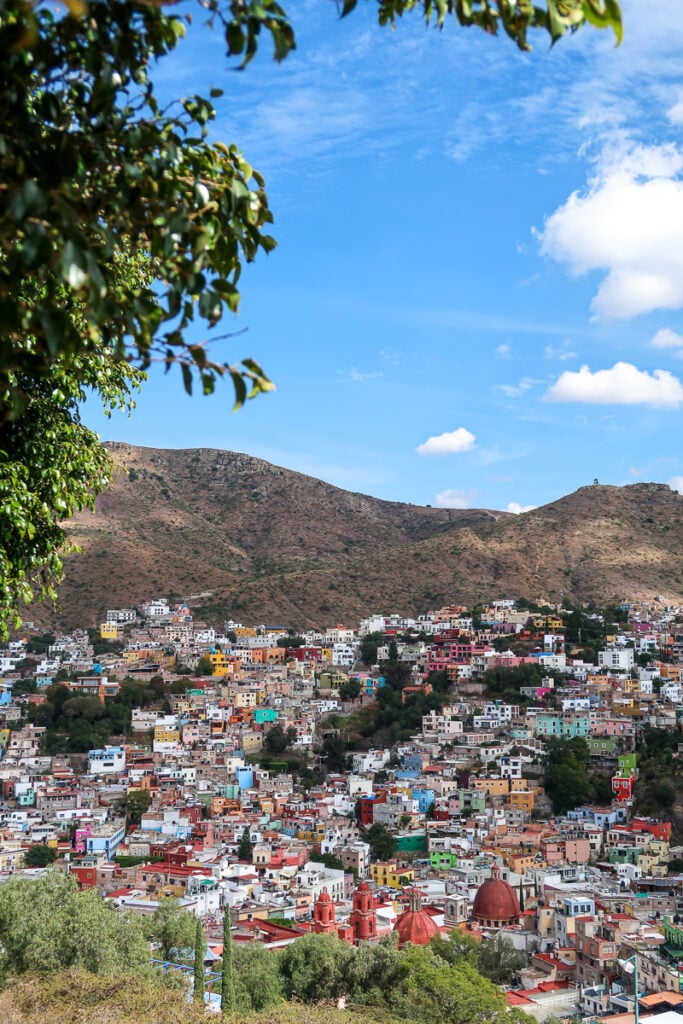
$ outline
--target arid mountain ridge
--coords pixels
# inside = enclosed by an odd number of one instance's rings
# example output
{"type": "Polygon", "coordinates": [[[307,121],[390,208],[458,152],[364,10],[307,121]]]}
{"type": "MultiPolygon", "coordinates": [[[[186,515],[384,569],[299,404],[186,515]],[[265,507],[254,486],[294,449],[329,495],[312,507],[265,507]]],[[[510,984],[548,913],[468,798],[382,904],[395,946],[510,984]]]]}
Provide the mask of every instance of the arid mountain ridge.
{"type": "MultiPolygon", "coordinates": [[[[351,624],[374,610],[416,614],[451,602],[471,603],[497,596],[521,596],[548,601],[677,600],[683,596],[683,497],[663,484],[636,484],[624,487],[592,485],[521,516],[483,509],[441,509],[389,502],[352,492],[242,454],[207,449],[162,450],[112,443],[107,445],[120,469],[108,490],[98,498],[96,512],[82,511],[69,525],[69,536],[82,550],[68,556],[59,612],[49,621],[66,626],[95,624],[108,608],[129,606],[159,594],[187,597],[203,618],[282,623],[299,628],[343,622],[351,624]]],[[[29,615],[46,624],[46,611],[34,606],[29,615]]]]}

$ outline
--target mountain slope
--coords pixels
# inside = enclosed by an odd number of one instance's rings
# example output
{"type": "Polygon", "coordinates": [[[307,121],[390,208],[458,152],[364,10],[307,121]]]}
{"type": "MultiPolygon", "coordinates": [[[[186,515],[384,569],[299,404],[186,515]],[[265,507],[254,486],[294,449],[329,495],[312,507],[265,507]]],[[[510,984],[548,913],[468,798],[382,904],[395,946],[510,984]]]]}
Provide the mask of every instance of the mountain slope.
{"type": "Polygon", "coordinates": [[[664,485],[640,484],[622,488],[594,485],[519,517],[488,510],[435,509],[390,502],[350,492],[245,455],[211,450],[165,451],[111,443],[110,450],[121,469],[108,491],[98,499],[96,513],[82,512],[69,525],[70,537],[83,551],[68,557],[59,620],[66,625],[96,622],[107,608],[128,605],[157,594],[202,595],[193,600],[208,617],[283,622],[299,626],[351,621],[376,609],[416,613],[446,602],[470,602],[501,595],[559,600],[563,596],[582,601],[663,596],[673,599],[683,594],[683,498],[664,485]]]}

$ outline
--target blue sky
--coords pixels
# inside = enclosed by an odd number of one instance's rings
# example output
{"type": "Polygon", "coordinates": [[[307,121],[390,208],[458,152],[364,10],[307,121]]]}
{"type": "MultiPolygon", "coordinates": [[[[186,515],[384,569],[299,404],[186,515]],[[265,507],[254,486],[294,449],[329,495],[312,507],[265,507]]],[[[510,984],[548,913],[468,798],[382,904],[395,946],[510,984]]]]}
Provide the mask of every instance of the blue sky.
{"type": "Polygon", "coordinates": [[[278,66],[267,49],[244,73],[231,70],[220,39],[198,24],[156,78],[163,96],[207,91],[212,84],[226,89],[212,131],[214,139],[237,143],[266,178],[279,248],[244,271],[240,315],[215,331],[248,330],[213,349],[217,359],[257,358],[278,388],[231,415],[232,393],[227,382],[212,397],[185,397],[178,378],[153,373],[131,418],[105,419],[87,405],[84,418],[102,437],[162,448],[212,447],[240,451],[382,498],[423,504],[521,509],[553,500],[594,479],[616,484],[655,479],[683,489],[683,316],[683,21],[667,6],[624,1],[625,40],[617,49],[612,36],[586,29],[551,49],[539,34],[532,54],[521,54],[507,38],[491,39],[450,24],[441,32],[425,29],[417,16],[405,18],[395,32],[375,27],[371,2],[340,22],[332,0],[295,0],[288,5],[297,32],[298,50],[278,66]]]}

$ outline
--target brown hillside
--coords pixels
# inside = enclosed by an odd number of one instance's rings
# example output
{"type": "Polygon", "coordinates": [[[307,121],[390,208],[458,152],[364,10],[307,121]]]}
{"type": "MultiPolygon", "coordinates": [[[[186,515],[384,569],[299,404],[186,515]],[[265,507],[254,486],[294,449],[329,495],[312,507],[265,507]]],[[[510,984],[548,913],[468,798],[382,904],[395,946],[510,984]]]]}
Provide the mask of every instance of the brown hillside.
{"type": "Polygon", "coordinates": [[[68,558],[59,618],[66,625],[96,622],[106,608],[128,605],[159,594],[204,595],[190,600],[212,618],[223,616],[304,626],[356,619],[376,609],[415,613],[448,601],[470,602],[499,595],[601,602],[618,598],[679,598],[683,593],[683,498],[664,485],[641,484],[625,487],[591,486],[520,517],[487,510],[437,509],[384,501],[348,491],[245,455],[211,450],[166,451],[111,443],[110,450],[122,468],[108,491],[98,499],[96,513],[83,512],[69,526],[70,535],[83,551],[68,558]]]}

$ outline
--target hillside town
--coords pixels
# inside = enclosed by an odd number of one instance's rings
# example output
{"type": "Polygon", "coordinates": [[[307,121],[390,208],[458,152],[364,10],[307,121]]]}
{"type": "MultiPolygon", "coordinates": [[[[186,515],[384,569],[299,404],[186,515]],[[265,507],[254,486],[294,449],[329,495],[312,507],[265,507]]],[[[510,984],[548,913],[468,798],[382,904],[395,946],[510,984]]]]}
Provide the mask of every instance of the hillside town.
{"type": "Polygon", "coordinates": [[[298,633],[289,627],[226,621],[221,631],[199,620],[185,603],[159,599],[134,608],[111,609],[99,628],[50,635],[31,628],[0,651],[0,869],[2,879],[62,870],[118,908],[149,916],[170,896],[203,922],[210,958],[220,957],[224,915],[229,913],[234,941],[280,949],[311,933],[333,934],[354,946],[394,934],[399,946],[423,944],[457,931],[479,943],[497,937],[510,964],[506,986],[508,1003],[540,1020],[569,1016],[627,1023],[642,1014],[677,1011],[683,1000],[683,844],[675,822],[676,782],[683,697],[683,608],[622,605],[609,610],[569,609],[503,599],[471,609],[453,605],[412,618],[375,613],[355,625],[298,633]]]}

